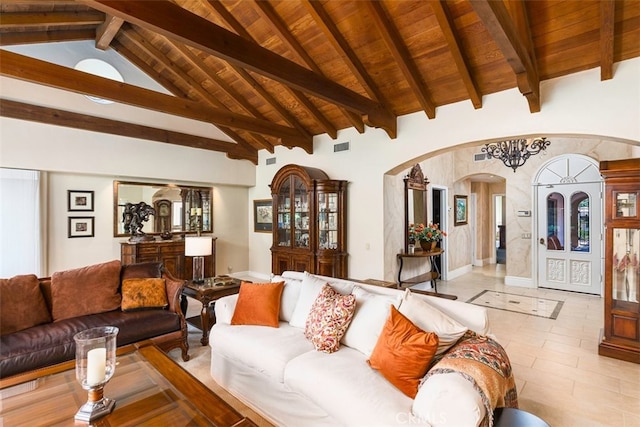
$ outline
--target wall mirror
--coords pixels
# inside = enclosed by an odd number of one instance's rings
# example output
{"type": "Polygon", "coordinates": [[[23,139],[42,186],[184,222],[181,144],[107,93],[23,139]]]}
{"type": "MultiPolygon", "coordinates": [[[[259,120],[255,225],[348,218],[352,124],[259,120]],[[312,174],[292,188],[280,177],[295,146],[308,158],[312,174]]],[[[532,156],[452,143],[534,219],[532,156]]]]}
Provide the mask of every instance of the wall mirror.
{"type": "Polygon", "coordinates": [[[427,190],[428,180],[424,178],[424,175],[419,164],[415,164],[404,180],[405,204],[404,249],[405,253],[408,253],[409,237],[409,228],[410,224],[427,224],[427,190]]]}
{"type": "Polygon", "coordinates": [[[131,235],[125,229],[124,211],[128,203],[135,204],[143,202],[154,208],[155,214],[150,216],[148,221],[143,223],[142,231],[148,235],[159,235],[164,233],[181,234],[197,233],[198,229],[203,232],[212,232],[212,189],[208,187],[200,187],[170,184],[114,181],[114,237],[127,237],[131,235]]]}

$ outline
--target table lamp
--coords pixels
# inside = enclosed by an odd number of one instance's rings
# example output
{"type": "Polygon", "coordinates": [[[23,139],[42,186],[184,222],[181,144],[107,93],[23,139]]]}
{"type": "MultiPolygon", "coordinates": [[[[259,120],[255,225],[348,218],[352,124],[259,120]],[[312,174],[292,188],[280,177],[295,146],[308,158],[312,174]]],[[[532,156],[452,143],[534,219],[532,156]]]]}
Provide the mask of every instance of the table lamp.
{"type": "Polygon", "coordinates": [[[196,236],[187,236],[185,239],[185,256],[189,256],[193,257],[193,282],[198,283],[204,283],[204,256],[212,255],[212,237],[196,236]]]}

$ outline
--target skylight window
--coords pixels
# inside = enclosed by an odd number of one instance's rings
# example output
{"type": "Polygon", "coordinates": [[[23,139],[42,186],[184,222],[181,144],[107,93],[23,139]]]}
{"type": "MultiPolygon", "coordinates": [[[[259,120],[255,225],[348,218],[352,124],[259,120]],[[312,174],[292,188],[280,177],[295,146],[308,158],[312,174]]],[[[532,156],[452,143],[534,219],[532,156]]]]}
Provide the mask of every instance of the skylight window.
{"type": "MultiPolygon", "coordinates": [[[[120,82],[125,82],[122,76],[115,67],[102,60],[93,58],[89,58],[79,61],[74,68],[79,71],[85,72],[90,74],[120,82]]],[[[84,95],[89,99],[94,102],[101,104],[111,104],[114,102],[112,101],[92,96],[84,95]]]]}

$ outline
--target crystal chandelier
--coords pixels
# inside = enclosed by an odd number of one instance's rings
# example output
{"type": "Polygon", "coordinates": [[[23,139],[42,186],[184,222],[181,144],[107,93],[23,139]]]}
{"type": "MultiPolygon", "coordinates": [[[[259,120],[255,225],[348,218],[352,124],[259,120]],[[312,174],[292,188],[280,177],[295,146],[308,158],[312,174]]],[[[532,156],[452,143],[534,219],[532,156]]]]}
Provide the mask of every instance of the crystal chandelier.
{"type": "Polygon", "coordinates": [[[491,144],[487,144],[482,148],[482,152],[486,152],[488,157],[498,159],[502,161],[504,165],[513,169],[514,173],[518,167],[522,166],[530,156],[537,154],[546,149],[551,144],[545,137],[534,139],[529,143],[526,139],[518,139],[502,141],[491,144]]]}

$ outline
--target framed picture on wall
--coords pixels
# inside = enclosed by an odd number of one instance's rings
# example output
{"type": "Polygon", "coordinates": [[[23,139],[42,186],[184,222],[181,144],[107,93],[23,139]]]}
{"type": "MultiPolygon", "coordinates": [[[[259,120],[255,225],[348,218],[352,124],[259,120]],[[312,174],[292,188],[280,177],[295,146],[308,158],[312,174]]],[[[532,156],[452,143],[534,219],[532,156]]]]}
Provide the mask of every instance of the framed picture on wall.
{"type": "Polygon", "coordinates": [[[68,190],[68,212],[80,211],[93,212],[94,210],[94,191],[68,190]]]}
{"type": "Polygon", "coordinates": [[[85,237],[94,237],[94,217],[68,217],[68,238],[85,237]]]}
{"type": "Polygon", "coordinates": [[[261,199],[259,200],[254,200],[254,232],[272,232],[273,224],[272,199],[261,199]]]}
{"type": "Polygon", "coordinates": [[[454,224],[456,226],[463,225],[468,223],[468,197],[465,195],[455,195],[454,198],[455,213],[454,224]]]}

